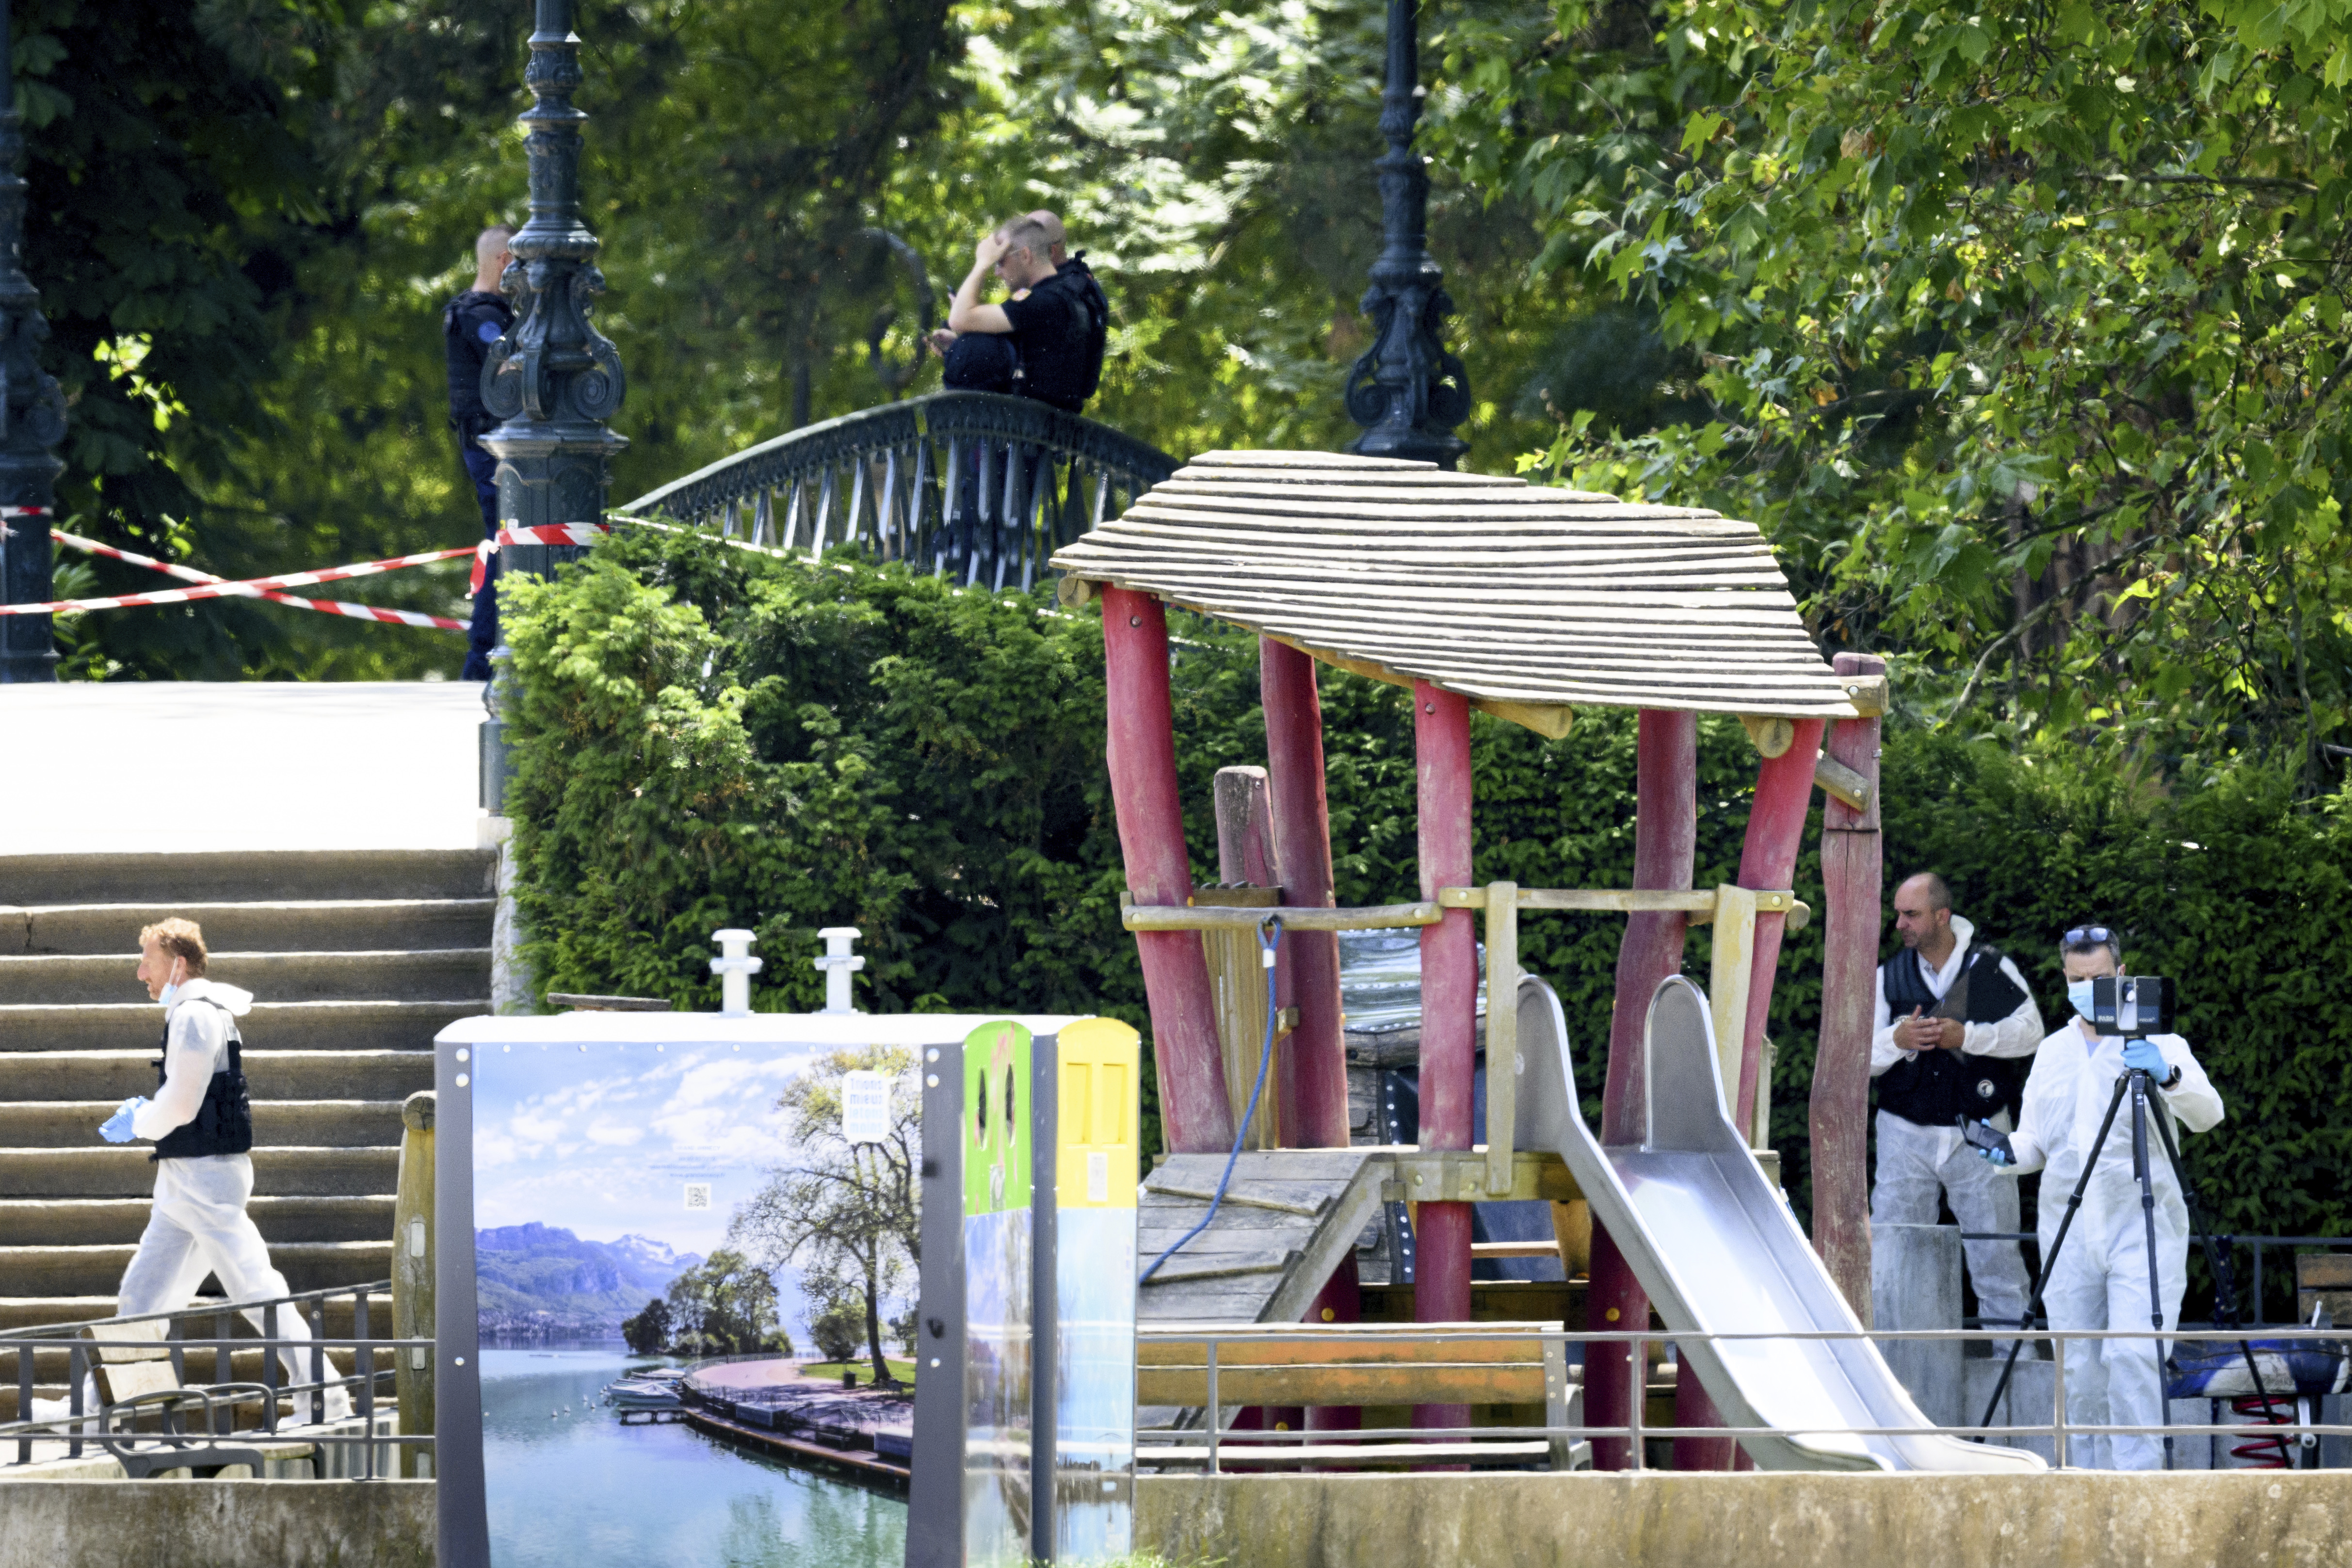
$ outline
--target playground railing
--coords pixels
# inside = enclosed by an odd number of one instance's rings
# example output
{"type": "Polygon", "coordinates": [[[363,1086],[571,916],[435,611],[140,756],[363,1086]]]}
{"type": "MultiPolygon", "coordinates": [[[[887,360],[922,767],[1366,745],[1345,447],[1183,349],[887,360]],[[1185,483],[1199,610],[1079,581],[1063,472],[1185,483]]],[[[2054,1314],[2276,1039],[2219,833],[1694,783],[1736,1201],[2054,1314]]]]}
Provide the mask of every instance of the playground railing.
{"type": "MultiPolygon", "coordinates": [[[[1544,1424],[1298,1430],[1229,1428],[1225,1414],[1242,1402],[1221,1400],[1219,1347],[1287,1343],[1327,1359],[1297,1365],[1333,1369],[1379,1359],[1378,1346],[1425,1346],[1433,1325],[1322,1327],[1254,1324],[1229,1329],[1145,1326],[1138,1330],[1139,1347],[1200,1345],[1202,1363],[1181,1370],[1195,1377],[1205,1372],[1205,1402],[1196,1411],[1202,1425],[1139,1430],[1136,1457],[1139,1467],[1185,1466],[1221,1475],[1236,1451],[1295,1450],[1299,1468],[1349,1464],[1347,1450],[1378,1445],[1429,1445],[1433,1466],[1459,1464],[1466,1445],[1540,1441],[1554,1453],[1595,1438],[1622,1440],[1629,1470],[1646,1468],[1645,1441],[1681,1438],[1734,1438],[1779,1435],[1787,1429],[1767,1426],[1682,1426],[1645,1421],[1651,1363],[1640,1351],[1628,1356],[1629,1419],[1618,1425],[1547,1420],[1544,1424]]],[[[1995,1426],[1918,1424],[1895,1426],[1837,1426],[1808,1418],[1806,1432],[1862,1436],[1914,1436],[1935,1434],[1982,1441],[2047,1437],[2058,1468],[2066,1468],[2074,1441],[2098,1436],[2213,1436],[2271,1444],[2352,1435],[2352,1425],[2291,1418],[2303,1408],[2292,1384],[2273,1392],[2265,1405],[2286,1405],[2292,1416],[2232,1423],[2079,1424],[2066,1418],[2067,1345],[2083,1342],[2183,1339],[2181,1328],[2159,1334],[2148,1330],[1969,1330],[1709,1331],[1657,1330],[1593,1331],[1548,1327],[1442,1325],[1447,1343],[1520,1343],[1550,1357],[1564,1358],[1578,1345],[1797,1341],[1973,1342],[2024,1340],[2049,1345],[2053,1384],[2050,1420],[1995,1426]]],[[[2336,1330],[2271,1330],[2260,1334],[2264,1342],[2308,1341],[2340,1350],[2346,1337],[2336,1330]]],[[[1262,1356],[1241,1367],[1227,1359],[1223,1375],[1265,1370],[1262,1356]]],[[[1410,1451],[1381,1448],[1383,1462],[1410,1462],[1410,1451]]],[[[1148,1380],[1139,1403],[1152,1405],[1148,1380]]]]}
{"type": "MultiPolygon", "coordinates": [[[[2222,1233],[2213,1238],[2225,1248],[2246,1247],[2251,1252],[2250,1315],[2242,1328],[2261,1328],[2273,1321],[2263,1315],[2264,1251],[2278,1247],[2308,1247],[2333,1250],[2352,1249],[2352,1237],[2222,1233]]],[[[1983,1232],[1961,1231],[1958,1237],[1962,1242],[1990,1241],[2039,1242],[2036,1232],[1983,1232]]],[[[1981,1321],[1972,1318],[1964,1321],[1972,1327],[1981,1321]]]]}
{"type": "Polygon", "coordinates": [[[431,1350],[435,1341],[372,1333],[371,1298],[390,1291],[389,1280],[238,1301],[210,1301],[173,1311],[0,1330],[0,1365],[13,1359],[16,1419],[0,1424],[0,1470],[53,1459],[112,1455],[133,1477],[170,1469],[246,1463],[260,1475],[263,1446],[310,1445],[318,1449],[361,1447],[357,1459],[314,1469],[367,1480],[381,1477],[379,1448],[431,1450],[433,1436],[379,1431],[379,1417],[394,1406],[378,1394],[391,1384],[398,1353],[431,1350]],[[282,1401],[299,1413],[310,1399],[324,1405],[331,1390],[343,1390],[352,1408],[349,1418],[303,1424],[281,1421],[282,1401]],[[44,1363],[63,1374],[59,1414],[33,1415],[44,1363]],[[324,1332],[329,1302],[350,1297],[351,1336],[331,1338],[324,1332]],[[292,1311],[312,1331],[299,1340],[278,1333],[280,1312],[292,1311]],[[308,1380],[289,1380],[280,1363],[287,1351],[308,1363],[308,1380]],[[89,1389],[102,1370],[117,1394],[110,1402],[92,1401],[89,1389]],[[256,1379],[237,1379],[234,1361],[259,1352],[256,1379]],[[236,1332],[247,1311],[261,1315],[260,1332],[236,1332]],[[355,1370],[340,1374],[328,1356],[346,1352],[355,1370]],[[211,1377],[204,1376],[201,1354],[212,1352],[211,1377]]]}

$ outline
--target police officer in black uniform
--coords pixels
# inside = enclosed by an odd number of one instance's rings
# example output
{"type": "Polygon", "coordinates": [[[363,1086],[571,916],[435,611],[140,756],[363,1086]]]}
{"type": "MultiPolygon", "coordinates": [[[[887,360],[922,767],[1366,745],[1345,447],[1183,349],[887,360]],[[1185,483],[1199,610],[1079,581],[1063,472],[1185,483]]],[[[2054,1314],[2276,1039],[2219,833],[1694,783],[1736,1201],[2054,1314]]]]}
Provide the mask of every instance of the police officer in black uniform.
{"type": "MultiPolygon", "coordinates": [[[[496,459],[478,444],[478,437],[499,423],[488,411],[480,396],[481,376],[488,351],[511,327],[514,314],[499,290],[500,275],[510,258],[509,244],[514,231],[501,225],[483,230],[477,242],[478,274],[470,289],[447,302],[443,312],[451,424],[458,437],[460,458],[479,504],[486,540],[495,536],[498,523],[496,459]]],[[[498,574],[498,557],[489,558],[480,591],[475,596],[468,638],[468,652],[461,679],[487,681],[492,676],[488,656],[498,641],[495,583],[498,574]]]]}

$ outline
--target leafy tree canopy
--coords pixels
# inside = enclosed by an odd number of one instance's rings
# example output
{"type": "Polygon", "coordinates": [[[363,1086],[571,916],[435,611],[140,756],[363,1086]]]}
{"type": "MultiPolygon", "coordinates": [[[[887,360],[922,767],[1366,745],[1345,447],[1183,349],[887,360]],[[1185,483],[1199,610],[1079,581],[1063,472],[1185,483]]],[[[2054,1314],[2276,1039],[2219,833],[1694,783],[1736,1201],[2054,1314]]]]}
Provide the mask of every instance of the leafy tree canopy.
{"type": "MultiPolygon", "coordinates": [[[[982,231],[1013,212],[1051,206],[1103,278],[1114,311],[1110,364],[1091,414],[1176,453],[1230,444],[1338,445],[1354,433],[1338,401],[1345,369],[1369,344],[1357,302],[1380,237],[1374,175],[1382,17],[1377,7],[1323,0],[1090,0],[1072,5],[861,0],[793,15],[736,0],[683,5],[583,1],[584,194],[610,287],[597,310],[631,374],[613,492],[622,500],[792,426],[938,385],[936,360],[918,349],[927,289],[936,321],[982,231]]],[[[236,576],[469,542],[478,524],[446,422],[439,306],[470,281],[475,233],[526,215],[521,81],[531,15],[523,0],[452,8],[403,0],[352,10],[319,0],[141,0],[136,24],[38,0],[17,42],[36,163],[29,270],[58,328],[52,357],[75,402],[67,504],[84,531],[236,576]]],[[[1529,269],[1539,244],[1529,202],[1474,190],[1440,166],[1431,237],[1460,310],[1452,333],[1474,367],[1473,461],[1503,467],[1548,428],[1525,388],[1581,287],[1529,269]]],[[[88,616],[79,668],[102,675],[410,677],[455,671],[463,649],[449,634],[344,622],[273,605],[215,604],[88,616]]],[[[351,596],[462,616],[464,563],[375,579],[351,596]]],[[[155,586],[152,575],[102,563],[100,590],[155,586]]]]}
{"type": "Polygon", "coordinates": [[[2343,556],[2346,237],[2349,8],[2337,0],[2280,8],[2256,0],[2076,0],[1986,10],[1944,1],[1564,0],[1542,37],[1475,6],[1447,20],[1446,69],[1460,89],[1438,129],[1444,151],[1480,189],[1514,192],[1538,209],[1547,270],[1607,281],[1636,324],[1663,389],[1637,409],[1565,385],[1550,400],[1559,435],[1529,465],[1591,487],[1673,496],[1759,519],[1777,542],[1825,642],[1897,650],[1920,714],[2002,734],[2149,736],[2173,758],[2285,747],[2313,768],[2346,719],[2352,647],[2343,556]]]}

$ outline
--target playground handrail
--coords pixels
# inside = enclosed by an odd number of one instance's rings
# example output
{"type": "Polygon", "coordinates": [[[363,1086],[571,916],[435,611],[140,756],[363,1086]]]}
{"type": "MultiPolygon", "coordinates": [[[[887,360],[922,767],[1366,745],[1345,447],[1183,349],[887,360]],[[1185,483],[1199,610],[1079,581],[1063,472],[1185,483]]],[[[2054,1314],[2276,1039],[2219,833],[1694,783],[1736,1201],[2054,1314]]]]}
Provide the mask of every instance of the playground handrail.
{"type": "MultiPolygon", "coordinates": [[[[1843,1426],[1809,1423],[1808,1431],[1854,1436],[1996,1437],[2050,1436],[2058,1468],[2066,1467],[2071,1437],[2110,1436],[2214,1436],[2283,1442],[2293,1437],[2352,1436],[2352,1424],[2297,1420],[2243,1423],[2075,1424],[2066,1418],[2065,1345],[2074,1341],[2178,1340],[2188,1336],[2175,1330],[1827,1330],[1744,1332],[1662,1330],[1592,1331],[1463,1324],[1396,1326],[1253,1324],[1226,1327],[1139,1325],[1137,1344],[1202,1344],[1207,1384],[1204,1429],[1152,1428],[1152,1442],[1138,1444],[1138,1465],[1205,1460],[1209,1474],[1219,1474],[1224,1447],[1352,1446],[1380,1440],[1411,1443],[1614,1437],[1626,1439],[1631,1470],[1647,1467],[1642,1446],[1645,1438],[1729,1438],[1779,1435],[1770,1426],[1659,1426],[1643,1421],[1649,1365],[1639,1352],[1627,1357],[1631,1395],[1625,1424],[1549,1423],[1540,1426],[1426,1426],[1301,1431],[1224,1429],[1218,1394],[1218,1345],[1272,1341],[1426,1343],[1435,1327],[1449,1339],[1561,1344],[1780,1341],[1961,1342],[2021,1339],[2051,1342],[2053,1370],[2053,1420],[1998,1426],[1927,1424],[1900,1426],[1843,1426]]],[[[2264,1330],[2263,1342],[2310,1341],[2341,1345],[2346,1336],[2335,1329],[2264,1330]]],[[[2296,1394],[2284,1390],[2267,1403],[2294,1405],[2296,1394]]]]}

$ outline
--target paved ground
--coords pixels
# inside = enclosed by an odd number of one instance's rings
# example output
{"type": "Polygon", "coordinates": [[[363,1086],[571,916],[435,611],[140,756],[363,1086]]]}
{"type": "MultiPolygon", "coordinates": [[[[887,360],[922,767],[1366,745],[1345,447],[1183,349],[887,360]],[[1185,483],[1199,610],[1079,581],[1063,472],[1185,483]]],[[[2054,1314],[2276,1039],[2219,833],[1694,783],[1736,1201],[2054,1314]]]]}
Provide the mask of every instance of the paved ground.
{"type": "Polygon", "coordinates": [[[0,791],[0,854],[188,850],[476,847],[486,820],[477,806],[480,686],[468,683],[127,683],[0,686],[0,745],[10,760],[0,791]]]}

